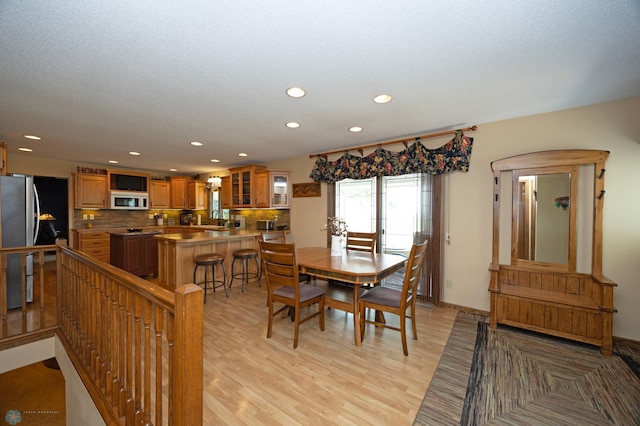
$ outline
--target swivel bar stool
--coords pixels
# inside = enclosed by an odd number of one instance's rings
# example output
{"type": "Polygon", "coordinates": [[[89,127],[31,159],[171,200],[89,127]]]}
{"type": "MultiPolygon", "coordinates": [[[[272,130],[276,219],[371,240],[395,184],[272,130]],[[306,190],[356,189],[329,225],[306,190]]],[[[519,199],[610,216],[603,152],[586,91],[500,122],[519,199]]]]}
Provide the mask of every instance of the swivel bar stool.
{"type": "Polygon", "coordinates": [[[259,286],[261,286],[260,279],[260,266],[258,260],[258,251],[254,249],[245,249],[238,249],[233,252],[232,273],[229,287],[231,287],[234,279],[238,277],[242,280],[242,292],[244,292],[245,285],[249,280],[251,278],[256,278],[259,286]],[[256,263],[256,272],[250,272],[248,263],[249,259],[254,259],[256,263]],[[238,273],[235,272],[234,266],[237,259],[241,260],[242,264],[242,270],[238,273]]]}
{"type": "Polygon", "coordinates": [[[226,271],[224,265],[224,261],[225,259],[223,255],[216,253],[210,253],[208,254],[202,254],[194,257],[195,268],[194,266],[193,280],[195,284],[200,285],[202,284],[204,289],[204,303],[206,303],[207,290],[212,288],[214,292],[217,287],[223,287],[227,297],[229,296],[226,285],[226,271]],[[196,282],[196,273],[199,266],[204,266],[204,282],[196,282]],[[221,265],[223,273],[223,277],[222,280],[215,280],[215,265],[221,265]],[[212,278],[210,282],[212,286],[208,287],[207,273],[209,265],[211,269],[212,278]]]}

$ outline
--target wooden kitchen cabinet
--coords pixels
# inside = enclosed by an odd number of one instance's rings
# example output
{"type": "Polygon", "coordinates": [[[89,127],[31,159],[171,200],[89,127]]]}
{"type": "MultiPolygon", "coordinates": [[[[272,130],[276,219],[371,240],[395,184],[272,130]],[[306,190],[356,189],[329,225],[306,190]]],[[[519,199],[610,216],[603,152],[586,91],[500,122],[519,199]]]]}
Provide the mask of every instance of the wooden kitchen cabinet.
{"type": "Polygon", "coordinates": [[[110,261],[110,235],[108,232],[100,231],[84,231],[80,232],[74,231],[73,247],[99,260],[109,263],[110,261]]]}
{"type": "Polygon", "coordinates": [[[170,177],[171,203],[170,202],[171,208],[197,210],[207,210],[206,182],[193,180],[192,178],[184,176],[170,177]]]}
{"type": "Polygon", "coordinates": [[[206,183],[202,181],[197,181],[193,180],[188,183],[188,208],[195,210],[207,210],[207,194],[206,183]]]}
{"type": "Polygon", "coordinates": [[[289,171],[275,171],[261,171],[255,173],[255,185],[256,203],[255,207],[262,208],[291,208],[291,180],[289,171]]]}
{"type": "Polygon", "coordinates": [[[74,178],[74,208],[79,209],[83,208],[104,209],[109,208],[109,202],[108,179],[107,175],[87,174],[79,174],[73,174],[74,178]]]}
{"type": "Polygon", "coordinates": [[[153,237],[160,232],[136,232],[132,233],[115,233],[110,235],[110,243],[111,247],[110,262],[113,265],[138,276],[151,275],[157,275],[158,271],[158,241],[153,237]]]}
{"type": "Polygon", "coordinates": [[[171,203],[171,208],[184,209],[188,209],[188,194],[187,196],[188,182],[189,178],[184,176],[179,176],[175,177],[170,177],[171,198],[170,196],[171,203]]]}
{"type": "Polygon", "coordinates": [[[231,176],[226,176],[221,178],[220,197],[221,205],[223,209],[227,209],[232,206],[231,201],[231,176]]]}
{"type": "Polygon", "coordinates": [[[255,189],[255,173],[266,169],[264,166],[251,165],[237,168],[230,169],[231,189],[231,207],[242,208],[249,208],[256,207],[257,203],[255,189]]]}
{"type": "Polygon", "coordinates": [[[171,208],[171,182],[162,180],[151,180],[149,187],[150,189],[149,193],[150,205],[150,209],[166,209],[171,208]]]}

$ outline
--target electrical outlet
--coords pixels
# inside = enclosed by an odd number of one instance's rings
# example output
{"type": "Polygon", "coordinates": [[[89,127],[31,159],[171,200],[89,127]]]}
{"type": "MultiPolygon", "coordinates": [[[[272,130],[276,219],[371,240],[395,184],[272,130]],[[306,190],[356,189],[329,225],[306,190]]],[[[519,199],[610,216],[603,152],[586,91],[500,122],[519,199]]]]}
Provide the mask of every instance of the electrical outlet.
{"type": "Polygon", "coordinates": [[[87,214],[83,214],[82,216],[83,220],[87,220],[88,219],[88,215],[87,214]]]}
{"type": "Polygon", "coordinates": [[[148,214],[148,219],[154,219],[154,214],[148,214]]]}
{"type": "Polygon", "coordinates": [[[452,280],[447,279],[446,282],[446,288],[447,288],[451,289],[453,286],[452,280]]]}
{"type": "Polygon", "coordinates": [[[273,217],[273,221],[276,222],[278,221],[278,216],[277,215],[273,217]]]}
{"type": "Polygon", "coordinates": [[[94,220],[94,214],[90,214],[89,216],[89,220],[94,220]]]}
{"type": "Polygon", "coordinates": [[[165,218],[165,220],[168,216],[168,214],[163,214],[163,218],[165,218]]]}

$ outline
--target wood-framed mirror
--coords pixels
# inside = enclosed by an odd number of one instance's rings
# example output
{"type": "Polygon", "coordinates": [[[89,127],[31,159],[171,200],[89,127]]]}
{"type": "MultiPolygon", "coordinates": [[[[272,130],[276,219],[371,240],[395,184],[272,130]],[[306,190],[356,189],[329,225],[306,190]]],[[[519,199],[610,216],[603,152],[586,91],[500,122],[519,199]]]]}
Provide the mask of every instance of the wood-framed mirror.
{"type": "Polygon", "coordinates": [[[561,271],[576,271],[576,224],[578,200],[578,168],[575,164],[562,166],[516,169],[512,171],[512,214],[511,265],[536,265],[561,271]]]}
{"type": "Polygon", "coordinates": [[[613,305],[613,292],[616,284],[602,274],[602,217],[605,192],[604,188],[605,162],[610,152],[597,150],[557,150],[529,153],[501,159],[491,163],[493,174],[493,235],[489,290],[491,294],[490,328],[494,329],[500,324],[531,330],[599,346],[604,355],[612,355],[612,334],[613,314],[617,311],[613,305]]]}

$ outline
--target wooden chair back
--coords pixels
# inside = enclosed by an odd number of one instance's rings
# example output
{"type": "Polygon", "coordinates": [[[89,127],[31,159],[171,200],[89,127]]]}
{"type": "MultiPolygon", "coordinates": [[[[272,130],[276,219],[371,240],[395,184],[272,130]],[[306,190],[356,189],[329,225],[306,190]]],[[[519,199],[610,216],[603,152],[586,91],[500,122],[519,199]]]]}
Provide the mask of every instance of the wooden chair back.
{"type": "Polygon", "coordinates": [[[279,243],[283,244],[287,242],[286,239],[284,231],[270,231],[268,232],[262,232],[259,237],[260,241],[268,242],[273,243],[279,243]]]}
{"type": "Polygon", "coordinates": [[[324,331],[324,290],[319,287],[304,284],[300,284],[300,280],[296,258],[295,244],[270,243],[263,241],[259,241],[263,264],[263,271],[266,277],[268,296],[267,302],[269,310],[269,319],[267,337],[270,338],[272,334],[273,318],[279,313],[289,309],[289,314],[294,322],[294,340],[293,347],[297,348],[299,325],[318,315],[320,329],[324,331]],[[301,318],[301,308],[318,303],[318,311],[301,318]],[[275,302],[285,304],[281,308],[274,312],[274,306],[275,302]]]}
{"type": "Polygon", "coordinates": [[[376,237],[376,233],[354,232],[347,232],[347,237],[346,250],[352,250],[368,252],[375,253],[376,237]]]}
{"type": "MultiPolygon", "coordinates": [[[[289,244],[264,241],[259,241],[262,256],[263,268],[266,278],[269,296],[276,289],[280,287],[285,286],[296,288],[296,299],[299,295],[297,290],[298,284],[298,270],[295,252],[295,244],[289,244]]],[[[285,235],[281,233],[283,240],[285,235]]]]}
{"type": "Polygon", "coordinates": [[[406,267],[402,290],[401,291],[386,287],[376,287],[364,293],[360,298],[360,325],[362,338],[364,338],[365,324],[373,324],[378,327],[382,327],[400,331],[404,355],[408,355],[406,336],[406,318],[411,319],[413,338],[417,340],[417,333],[415,315],[415,310],[417,294],[417,288],[420,278],[426,253],[427,241],[417,244],[413,244],[406,267]],[[371,320],[366,318],[366,309],[374,309],[381,312],[386,312],[399,315],[400,319],[400,328],[378,319],[371,320]],[[406,313],[410,307],[410,314],[406,313]]]}
{"type": "Polygon", "coordinates": [[[415,304],[417,293],[417,289],[424,263],[428,241],[426,240],[419,244],[413,244],[406,267],[403,283],[401,303],[401,309],[411,303],[415,304]]]}

